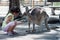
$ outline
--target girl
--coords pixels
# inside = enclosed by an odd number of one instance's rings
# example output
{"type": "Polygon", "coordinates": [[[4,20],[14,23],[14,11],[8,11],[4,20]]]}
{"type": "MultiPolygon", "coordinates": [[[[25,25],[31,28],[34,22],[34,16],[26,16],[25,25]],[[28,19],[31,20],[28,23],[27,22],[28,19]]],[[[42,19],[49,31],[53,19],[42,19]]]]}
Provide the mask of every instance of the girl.
{"type": "MultiPolygon", "coordinates": [[[[11,10],[9,14],[8,13],[4,20],[2,25],[2,29],[5,33],[6,31],[8,35],[12,35],[16,32],[13,31],[17,24],[17,21],[14,21],[14,16],[20,15],[18,14],[19,10],[18,12],[17,8],[11,8],[11,10]]],[[[20,23],[22,23],[21,21],[20,23]]]]}

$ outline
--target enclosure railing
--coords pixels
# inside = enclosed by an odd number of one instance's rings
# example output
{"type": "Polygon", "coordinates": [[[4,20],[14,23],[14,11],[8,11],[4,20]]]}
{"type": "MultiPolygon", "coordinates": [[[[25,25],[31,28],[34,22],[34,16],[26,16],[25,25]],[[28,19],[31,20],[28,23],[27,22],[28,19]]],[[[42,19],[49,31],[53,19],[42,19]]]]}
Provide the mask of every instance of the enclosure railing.
{"type": "Polygon", "coordinates": [[[51,2],[39,1],[33,1],[34,2],[32,3],[32,1],[24,1],[20,1],[22,5],[27,6],[40,6],[51,5],[51,2]],[[33,4],[34,4],[35,5],[31,5],[33,4]]]}
{"type": "Polygon", "coordinates": [[[9,5],[9,1],[2,1],[1,3],[0,1],[0,6],[8,6],[9,5]]]}

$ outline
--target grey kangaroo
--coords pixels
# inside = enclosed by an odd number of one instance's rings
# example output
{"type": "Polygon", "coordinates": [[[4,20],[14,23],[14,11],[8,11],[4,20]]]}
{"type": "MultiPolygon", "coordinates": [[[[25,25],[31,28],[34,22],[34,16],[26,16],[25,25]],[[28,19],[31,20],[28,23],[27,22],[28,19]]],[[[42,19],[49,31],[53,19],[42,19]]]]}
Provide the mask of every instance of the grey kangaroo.
{"type": "Polygon", "coordinates": [[[29,30],[27,31],[30,31],[30,25],[32,21],[33,25],[33,29],[32,32],[36,31],[35,30],[35,24],[39,25],[39,27],[42,23],[42,21],[45,21],[45,25],[48,31],[49,30],[51,29],[48,27],[48,17],[49,17],[45,11],[43,10],[41,9],[43,8],[33,8],[35,9],[31,9],[26,12],[24,12],[24,16],[25,14],[28,18],[28,22],[29,30]],[[42,10],[42,11],[41,12],[41,10],[42,10]]]}

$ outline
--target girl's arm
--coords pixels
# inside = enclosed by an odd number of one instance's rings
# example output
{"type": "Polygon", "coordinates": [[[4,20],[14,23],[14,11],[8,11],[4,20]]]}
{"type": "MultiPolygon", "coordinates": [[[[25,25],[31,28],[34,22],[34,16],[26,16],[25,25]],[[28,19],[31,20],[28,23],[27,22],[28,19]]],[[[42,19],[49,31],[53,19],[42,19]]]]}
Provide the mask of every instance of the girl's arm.
{"type": "Polygon", "coordinates": [[[6,23],[9,23],[11,21],[12,17],[11,15],[6,18],[6,23]]]}
{"type": "Polygon", "coordinates": [[[17,24],[18,25],[25,23],[22,21],[16,21],[16,20],[15,21],[17,24]]]}

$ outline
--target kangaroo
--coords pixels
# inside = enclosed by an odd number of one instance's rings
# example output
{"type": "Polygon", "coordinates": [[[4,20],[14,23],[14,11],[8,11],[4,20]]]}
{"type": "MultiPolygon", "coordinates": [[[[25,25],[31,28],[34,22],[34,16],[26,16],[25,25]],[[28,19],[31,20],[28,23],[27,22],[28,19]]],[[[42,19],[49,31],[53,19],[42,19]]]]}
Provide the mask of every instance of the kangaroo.
{"type": "Polygon", "coordinates": [[[39,25],[40,26],[42,24],[42,21],[45,21],[45,26],[46,26],[47,30],[50,30],[50,28],[48,27],[48,18],[49,16],[47,14],[44,10],[42,10],[41,8],[34,8],[34,9],[31,9],[24,13],[24,15],[26,15],[28,17],[28,26],[29,26],[29,31],[30,31],[30,24],[31,24],[31,21],[33,23],[33,30],[32,30],[33,33],[35,31],[35,24],[39,25]],[[32,10],[32,11],[31,11],[32,10]],[[41,10],[42,10],[42,11],[41,10]],[[31,12],[30,11],[31,11],[31,12]],[[29,12],[30,12],[30,13],[29,12]]]}

